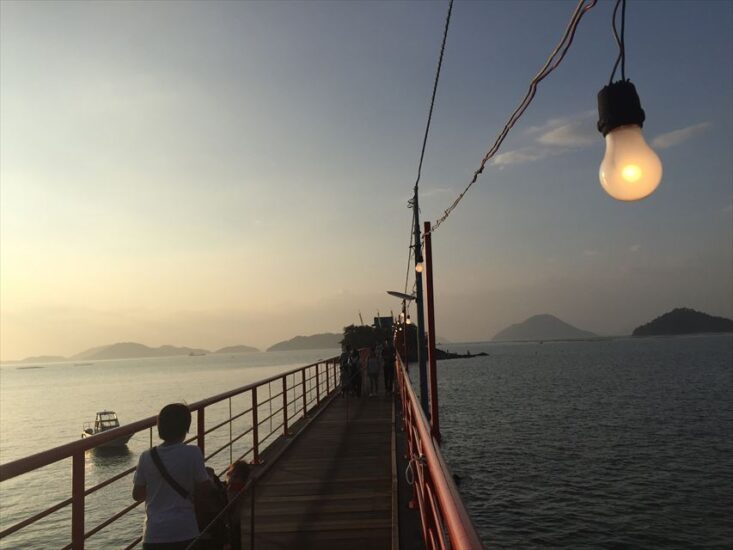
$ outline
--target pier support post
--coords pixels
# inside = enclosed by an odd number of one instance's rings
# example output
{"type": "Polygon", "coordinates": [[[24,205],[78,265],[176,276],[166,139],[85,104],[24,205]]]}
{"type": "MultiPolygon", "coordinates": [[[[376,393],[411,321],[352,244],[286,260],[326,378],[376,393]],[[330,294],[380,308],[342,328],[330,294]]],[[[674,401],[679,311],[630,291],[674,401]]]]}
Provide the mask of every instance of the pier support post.
{"type": "Polygon", "coordinates": [[[205,456],[205,414],[203,406],[197,412],[197,445],[200,449],[203,456],[205,456]]]}
{"type": "Polygon", "coordinates": [[[258,423],[258,409],[257,388],[256,386],[251,389],[252,413],[253,460],[254,465],[260,463],[259,451],[258,423]]]}
{"type": "Polygon", "coordinates": [[[304,418],[307,414],[307,407],[306,384],[306,373],[304,368],[301,372],[302,376],[302,390],[303,412],[303,416],[304,418]]]}
{"type": "Polygon", "coordinates": [[[287,387],[287,377],[283,375],[282,382],[283,404],[283,435],[286,436],[288,435],[288,410],[287,387]]]}
{"type": "Polygon", "coordinates": [[[85,456],[84,451],[76,451],[72,457],[72,519],[71,523],[72,529],[72,550],[83,550],[85,540],[84,536],[85,522],[85,472],[84,468],[85,464],[85,456]]]}

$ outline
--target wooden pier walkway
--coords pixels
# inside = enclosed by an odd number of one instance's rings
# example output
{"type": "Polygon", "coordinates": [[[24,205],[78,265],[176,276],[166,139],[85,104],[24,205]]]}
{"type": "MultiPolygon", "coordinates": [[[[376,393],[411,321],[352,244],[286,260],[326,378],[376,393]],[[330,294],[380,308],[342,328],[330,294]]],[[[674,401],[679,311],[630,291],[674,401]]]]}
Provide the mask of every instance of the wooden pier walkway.
{"type": "MultiPolygon", "coordinates": [[[[390,549],[397,534],[397,526],[393,524],[396,512],[394,483],[396,479],[394,468],[393,399],[382,395],[372,398],[335,398],[306,429],[308,433],[296,439],[277,461],[277,466],[258,480],[255,490],[255,527],[254,546],[256,550],[285,549],[324,549],[373,550],[390,549]]],[[[241,518],[243,548],[251,548],[249,505],[244,505],[241,518]]]]}

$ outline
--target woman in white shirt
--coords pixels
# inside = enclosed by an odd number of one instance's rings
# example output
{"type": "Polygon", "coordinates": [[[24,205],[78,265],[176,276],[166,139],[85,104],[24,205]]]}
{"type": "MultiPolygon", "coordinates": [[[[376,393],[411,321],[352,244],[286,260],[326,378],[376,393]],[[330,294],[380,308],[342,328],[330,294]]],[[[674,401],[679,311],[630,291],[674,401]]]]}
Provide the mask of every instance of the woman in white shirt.
{"type": "Polygon", "coordinates": [[[178,403],[166,405],[158,414],[158,432],[163,444],[141,453],[134,477],[132,497],[137,501],[145,501],[146,516],[144,525],[143,550],[184,550],[199,534],[193,500],[194,493],[208,494],[212,485],[205,469],[203,455],[198,447],[183,444],[191,423],[191,413],[186,405],[178,403]]]}

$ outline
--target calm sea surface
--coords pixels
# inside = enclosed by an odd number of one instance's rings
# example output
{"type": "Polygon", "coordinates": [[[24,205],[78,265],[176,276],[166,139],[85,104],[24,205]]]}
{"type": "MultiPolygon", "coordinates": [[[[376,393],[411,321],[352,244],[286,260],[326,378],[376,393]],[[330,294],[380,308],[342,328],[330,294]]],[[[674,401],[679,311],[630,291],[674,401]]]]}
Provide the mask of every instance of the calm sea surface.
{"type": "MultiPolygon", "coordinates": [[[[485,543],[490,547],[675,548],[733,548],[733,335],[670,338],[624,339],[574,343],[449,345],[453,351],[486,351],[490,356],[439,363],[443,451],[454,473],[461,477],[460,490],[485,543]]],[[[0,366],[0,462],[4,462],[77,439],[83,422],[92,420],[96,410],[115,409],[125,423],[152,415],[166,402],[185,400],[189,402],[336,354],[335,350],[313,351],[95,362],[91,365],[53,364],[40,369],[18,369],[16,364],[0,366]]],[[[70,495],[70,461],[66,461],[1,485],[0,524],[5,527],[70,495]]],[[[56,548],[69,542],[69,510],[55,513],[24,533],[1,541],[1,548],[56,548]]],[[[150,442],[142,433],[131,440],[128,451],[112,455],[89,453],[86,460],[87,487],[136,464],[137,456],[150,442]]],[[[87,498],[87,528],[125,507],[131,501],[129,477],[87,498]]],[[[140,533],[142,511],[138,508],[125,519],[89,539],[87,548],[120,548],[140,533]]],[[[207,426],[218,418],[213,410],[207,421],[207,426]]]]}
{"type": "Polygon", "coordinates": [[[453,350],[486,351],[490,357],[443,362],[440,366],[441,427],[445,437],[443,450],[454,473],[461,477],[460,490],[486,545],[497,548],[569,547],[580,548],[733,548],[733,335],[667,338],[624,339],[592,342],[501,345],[461,345],[453,350]]]}

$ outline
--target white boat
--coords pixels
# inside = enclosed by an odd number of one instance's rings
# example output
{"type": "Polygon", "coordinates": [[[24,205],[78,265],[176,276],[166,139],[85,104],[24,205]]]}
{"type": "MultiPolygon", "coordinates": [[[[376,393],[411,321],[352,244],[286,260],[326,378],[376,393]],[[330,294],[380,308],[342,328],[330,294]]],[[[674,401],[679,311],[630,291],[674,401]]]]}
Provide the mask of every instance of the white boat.
{"type": "MultiPolygon", "coordinates": [[[[94,423],[88,422],[84,424],[81,436],[83,438],[89,437],[120,426],[118,418],[114,411],[102,411],[96,413],[96,417],[94,423]]],[[[128,434],[115,439],[99,446],[102,447],[121,447],[125,446],[133,434],[128,434]]]]}

